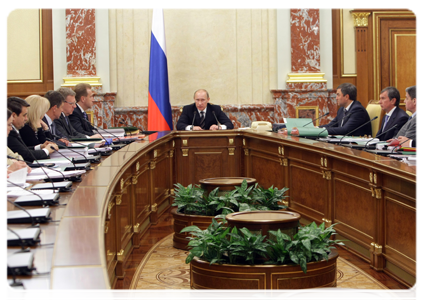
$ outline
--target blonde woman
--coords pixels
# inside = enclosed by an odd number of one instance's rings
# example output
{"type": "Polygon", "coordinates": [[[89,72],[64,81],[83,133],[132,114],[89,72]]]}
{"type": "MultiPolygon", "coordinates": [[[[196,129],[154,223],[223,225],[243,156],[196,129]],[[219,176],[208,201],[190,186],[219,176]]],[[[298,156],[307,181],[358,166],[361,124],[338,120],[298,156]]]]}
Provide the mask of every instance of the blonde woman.
{"type": "Polygon", "coordinates": [[[30,105],[28,108],[28,121],[23,128],[20,129],[19,132],[23,140],[27,146],[34,146],[46,143],[46,133],[49,138],[49,133],[45,132],[50,128],[42,121],[42,119],[50,107],[50,102],[45,98],[41,96],[37,95],[31,95],[25,99],[30,105]]]}

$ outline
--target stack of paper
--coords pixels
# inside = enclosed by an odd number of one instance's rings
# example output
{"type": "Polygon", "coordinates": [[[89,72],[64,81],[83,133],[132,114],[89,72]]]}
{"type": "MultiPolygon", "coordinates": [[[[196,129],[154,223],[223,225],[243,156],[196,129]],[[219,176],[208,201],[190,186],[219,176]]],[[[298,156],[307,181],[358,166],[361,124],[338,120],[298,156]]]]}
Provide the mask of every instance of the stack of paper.
{"type": "Polygon", "coordinates": [[[76,148],[71,150],[69,149],[60,149],[50,154],[50,158],[60,158],[64,156],[67,157],[83,157],[88,155],[88,147],[84,147],[82,148],[76,148]]]}
{"type": "Polygon", "coordinates": [[[125,137],[125,132],[124,128],[109,128],[105,130],[100,129],[96,130],[105,138],[123,137],[125,137]]]}

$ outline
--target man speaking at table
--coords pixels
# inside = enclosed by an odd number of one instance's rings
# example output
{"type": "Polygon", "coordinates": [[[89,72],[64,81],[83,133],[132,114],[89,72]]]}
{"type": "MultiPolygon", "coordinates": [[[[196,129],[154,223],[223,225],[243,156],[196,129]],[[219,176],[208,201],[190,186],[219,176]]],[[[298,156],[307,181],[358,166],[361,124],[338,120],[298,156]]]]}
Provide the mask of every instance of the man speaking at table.
{"type": "Polygon", "coordinates": [[[209,104],[210,98],[208,93],[205,89],[201,89],[194,92],[194,97],[195,103],[190,105],[184,106],[182,113],[178,121],[176,126],[177,130],[206,130],[233,129],[234,127],[231,121],[221,109],[219,105],[215,105],[209,104]]]}

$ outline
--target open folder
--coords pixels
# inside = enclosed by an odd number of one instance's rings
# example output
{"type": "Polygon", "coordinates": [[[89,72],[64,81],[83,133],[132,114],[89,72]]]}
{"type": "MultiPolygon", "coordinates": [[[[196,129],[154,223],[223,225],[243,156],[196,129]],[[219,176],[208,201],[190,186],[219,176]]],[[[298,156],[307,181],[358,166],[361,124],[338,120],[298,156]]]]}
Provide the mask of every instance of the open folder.
{"type": "Polygon", "coordinates": [[[288,133],[291,136],[291,132],[294,127],[298,129],[300,138],[301,137],[325,137],[329,134],[325,128],[318,128],[314,127],[313,120],[309,118],[286,118],[284,119],[288,133]]]}

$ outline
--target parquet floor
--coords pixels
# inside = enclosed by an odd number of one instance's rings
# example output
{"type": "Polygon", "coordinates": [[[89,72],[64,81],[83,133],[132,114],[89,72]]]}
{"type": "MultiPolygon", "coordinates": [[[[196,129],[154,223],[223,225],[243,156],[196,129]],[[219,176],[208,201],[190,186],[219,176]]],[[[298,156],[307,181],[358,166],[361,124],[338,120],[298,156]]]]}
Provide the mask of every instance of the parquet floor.
{"type": "MultiPolygon", "coordinates": [[[[128,259],[127,265],[125,269],[125,276],[123,280],[118,280],[115,289],[129,289],[131,284],[132,279],[136,271],[139,264],[152,247],[161,240],[173,232],[173,220],[172,216],[169,212],[165,212],[161,217],[157,225],[153,225],[144,236],[141,242],[141,246],[137,249],[135,249],[128,259]]],[[[338,253],[343,259],[359,268],[366,273],[377,280],[388,288],[391,289],[408,289],[408,287],[402,284],[386,274],[382,272],[378,272],[370,268],[369,264],[362,259],[352,254],[346,250],[338,247],[338,253]]]]}

